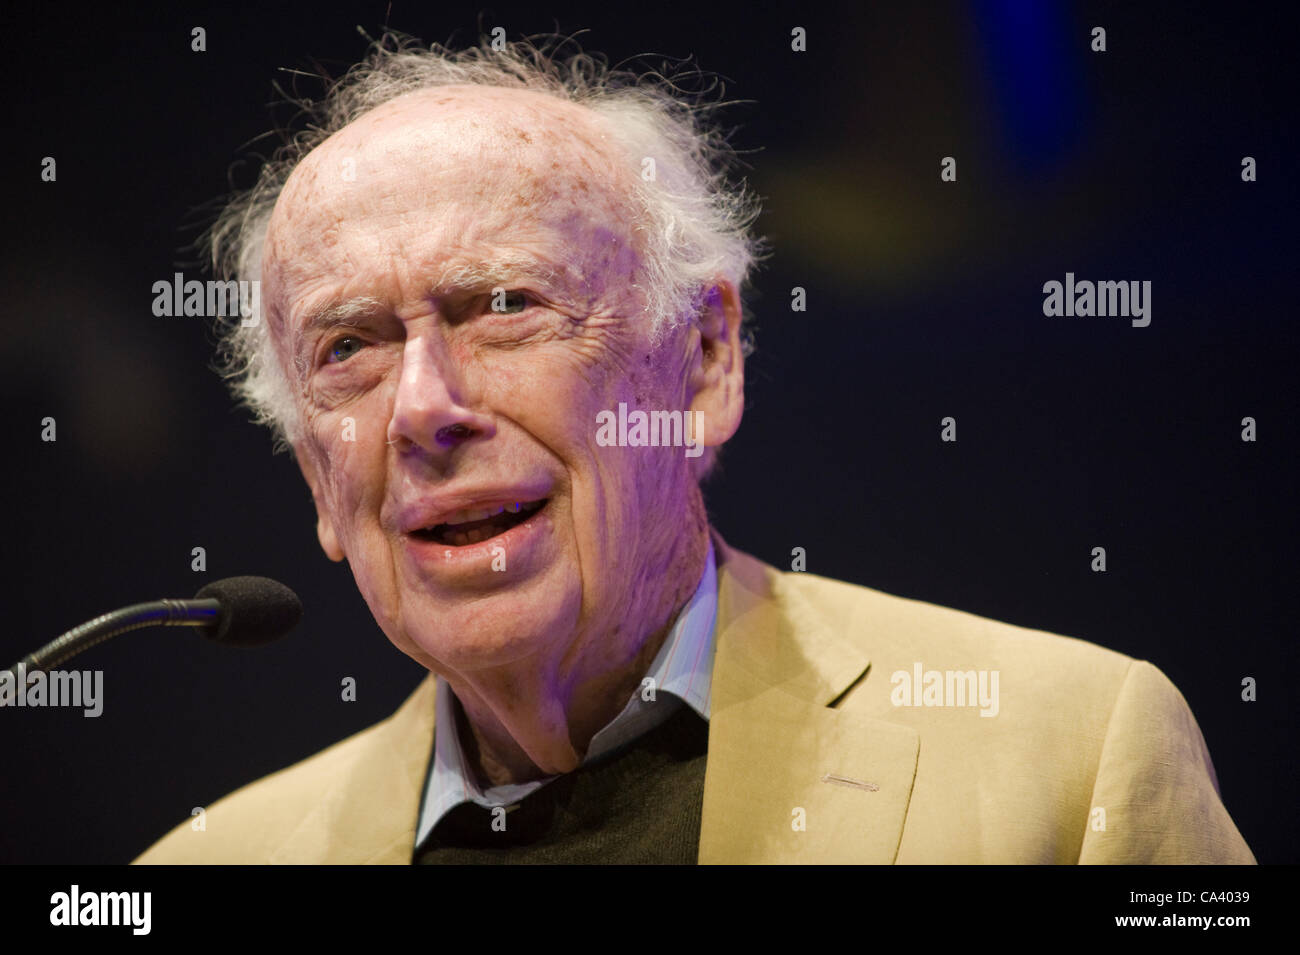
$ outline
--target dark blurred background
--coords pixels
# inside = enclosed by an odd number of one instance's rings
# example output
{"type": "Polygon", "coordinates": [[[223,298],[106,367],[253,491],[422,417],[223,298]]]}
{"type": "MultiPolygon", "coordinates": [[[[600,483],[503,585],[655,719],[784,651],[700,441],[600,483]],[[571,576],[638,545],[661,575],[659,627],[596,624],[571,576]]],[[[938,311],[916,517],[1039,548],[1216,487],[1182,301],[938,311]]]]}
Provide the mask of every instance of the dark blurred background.
{"type": "Polygon", "coordinates": [[[725,77],[750,181],[767,202],[759,227],[775,250],[750,296],[757,328],[745,420],[707,494],[715,524],[731,544],[788,569],[792,547],[806,548],[809,571],[1023,625],[1083,638],[1156,663],[1189,699],[1214,757],[1226,806],[1261,862],[1297,862],[1295,724],[1288,689],[1296,684],[1296,430],[1294,30],[1269,10],[1232,5],[1034,4],[569,4],[479,7],[380,0],[376,3],[132,4],[120,9],[9,2],[4,34],[12,95],[5,144],[3,320],[5,498],[11,508],[0,667],[98,612],[153,597],[189,595],[209,579],[259,572],[285,580],[303,596],[307,615],[295,635],[263,651],[229,651],[175,630],[124,635],[67,666],[105,670],[105,713],[92,721],[76,710],[0,708],[0,862],[125,863],[198,807],[389,715],[424,673],[386,642],[343,567],[318,551],[310,499],[293,463],[233,406],[211,366],[211,332],[200,319],[153,317],[151,284],[180,269],[199,279],[190,250],[211,201],[253,177],[242,148],[287,114],[268,110],[278,66],[339,74],[385,24],[428,40],[468,42],[498,24],[510,35],[586,29],[582,45],[618,61],[640,53],[688,56],[725,77]],[[1152,281],[1152,320],[1044,318],[1042,284],[1076,277],[1152,281]],[[940,418],[957,418],[958,443],[940,443],[940,418]],[[957,158],[958,182],[940,182],[942,156],[957,158]],[[1090,571],[1092,547],[1106,547],[1108,572],[1090,571]],[[57,158],[57,183],[40,181],[43,156],[57,158]],[[190,51],[191,27],[207,29],[207,52],[190,51]],[[807,289],[807,312],[790,311],[791,287],[807,289]],[[1257,159],[1258,182],[1241,181],[1241,157],[1257,159]],[[1258,420],[1258,442],[1240,440],[1242,417],[1258,420]],[[1107,52],[1089,50],[1092,27],[1107,29],[1107,52]],[[340,680],[357,679],[357,702],[340,702],[340,680]],[[792,27],[807,29],[807,53],[791,52],[792,27]],[[44,416],[57,419],[57,443],[39,439],[44,416]],[[1240,701],[1245,676],[1258,680],[1258,702],[1240,701]],[[190,570],[193,547],[206,548],[207,573],[190,570]]]}

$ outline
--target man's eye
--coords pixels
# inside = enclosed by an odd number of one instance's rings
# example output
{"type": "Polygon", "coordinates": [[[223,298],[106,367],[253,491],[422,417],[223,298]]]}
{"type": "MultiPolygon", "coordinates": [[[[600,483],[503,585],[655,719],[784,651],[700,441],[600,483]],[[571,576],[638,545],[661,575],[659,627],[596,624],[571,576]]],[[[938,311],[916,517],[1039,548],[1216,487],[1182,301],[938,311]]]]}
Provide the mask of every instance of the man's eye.
{"type": "Polygon", "coordinates": [[[356,354],[365,345],[362,340],[352,337],[344,337],[335,342],[329,349],[327,356],[328,362],[336,363],[344,361],[356,354]]]}
{"type": "Polygon", "coordinates": [[[526,293],[519,291],[508,291],[500,289],[495,289],[491,297],[490,306],[492,311],[499,314],[517,314],[526,310],[529,305],[529,297],[526,293]]]}

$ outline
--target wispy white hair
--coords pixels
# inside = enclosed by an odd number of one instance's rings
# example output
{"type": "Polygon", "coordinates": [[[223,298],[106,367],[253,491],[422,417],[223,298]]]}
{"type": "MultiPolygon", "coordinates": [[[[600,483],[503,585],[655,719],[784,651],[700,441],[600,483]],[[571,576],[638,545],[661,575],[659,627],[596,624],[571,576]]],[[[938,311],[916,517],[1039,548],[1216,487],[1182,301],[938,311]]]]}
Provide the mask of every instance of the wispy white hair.
{"type": "MultiPolygon", "coordinates": [[[[642,243],[640,285],[654,341],[662,340],[666,331],[693,320],[716,276],[726,277],[742,290],[766,246],[752,229],[760,204],[745,182],[733,179],[736,156],[714,119],[719,103],[708,101],[708,91],[689,93],[663,73],[611,69],[603,59],[579,51],[560,55],[571,40],[551,38],[494,44],[484,37],[477,46],[457,51],[435,44],[428,49],[413,38],[389,32],[373,43],[364,59],[327,87],[319,100],[288,98],[301,109],[302,130],[292,134],[262,166],[255,186],[230,198],[205,237],[214,272],[221,278],[260,282],[264,242],[274,205],[294,168],[314,148],[365,113],[405,93],[448,85],[481,85],[543,92],[586,107],[600,116],[610,139],[634,166],[640,221],[632,223],[642,243]],[[654,158],[655,175],[647,181],[640,173],[643,157],[654,158]]],[[[246,327],[238,319],[218,324],[218,368],[242,403],[275,433],[277,449],[296,439],[299,424],[292,384],[277,361],[263,304],[256,322],[246,327]]],[[[748,328],[744,331],[745,351],[751,348],[748,328]]]]}

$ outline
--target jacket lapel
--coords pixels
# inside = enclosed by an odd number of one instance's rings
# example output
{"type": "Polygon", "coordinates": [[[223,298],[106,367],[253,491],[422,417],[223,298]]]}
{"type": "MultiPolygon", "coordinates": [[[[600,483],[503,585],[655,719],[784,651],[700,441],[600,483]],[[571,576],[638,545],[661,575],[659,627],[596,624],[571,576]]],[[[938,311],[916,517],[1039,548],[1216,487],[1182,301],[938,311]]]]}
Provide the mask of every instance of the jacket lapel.
{"type": "Polygon", "coordinates": [[[908,727],[844,713],[829,706],[864,674],[871,661],[857,648],[836,636],[822,614],[762,563],[729,547],[715,535],[720,557],[716,653],[699,859],[700,863],[892,863],[896,855],[910,798],[919,747],[919,735],[908,727]]]}

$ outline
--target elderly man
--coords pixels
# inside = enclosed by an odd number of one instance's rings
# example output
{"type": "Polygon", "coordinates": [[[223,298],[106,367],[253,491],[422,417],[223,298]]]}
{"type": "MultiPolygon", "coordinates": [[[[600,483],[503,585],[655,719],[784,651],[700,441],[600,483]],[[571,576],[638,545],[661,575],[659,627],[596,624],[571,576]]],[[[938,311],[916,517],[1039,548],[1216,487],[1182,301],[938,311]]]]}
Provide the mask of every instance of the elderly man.
{"type": "Polygon", "coordinates": [[[583,57],[558,61],[523,46],[454,52],[381,45],[320,106],[318,127],[266,168],[256,189],[227,209],[213,233],[219,267],[262,284],[264,321],[231,330],[232,368],[241,394],[292,448],[316,503],[319,542],[330,559],[348,561],[363,596],[388,639],[432,674],[392,718],[210,806],[202,832],[182,823],[139,862],[1251,862],[1253,858],[1221,803],[1210,758],[1186,702],[1155,667],[1097,647],[766,565],[729,547],[709,527],[699,483],[742,419],[744,355],[740,291],[758,254],[752,197],[726,180],[726,153],[702,114],[647,80],[631,82],[583,57]]]}

